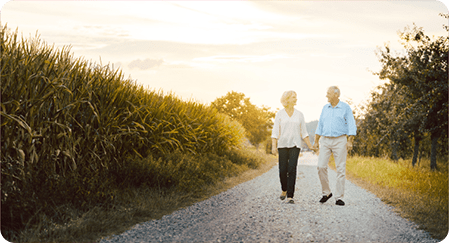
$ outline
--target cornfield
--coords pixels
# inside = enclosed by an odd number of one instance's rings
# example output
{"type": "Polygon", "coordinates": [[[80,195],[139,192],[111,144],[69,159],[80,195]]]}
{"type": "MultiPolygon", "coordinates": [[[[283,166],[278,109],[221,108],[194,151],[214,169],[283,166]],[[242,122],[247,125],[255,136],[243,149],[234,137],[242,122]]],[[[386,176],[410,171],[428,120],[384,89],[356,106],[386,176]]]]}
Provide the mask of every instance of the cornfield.
{"type": "MultiPolygon", "coordinates": [[[[176,151],[189,154],[222,153],[235,146],[239,145],[245,133],[242,126],[208,106],[192,101],[183,101],[171,93],[165,94],[161,91],[149,90],[129,79],[125,79],[122,72],[74,57],[70,52],[70,47],[65,47],[59,50],[41,41],[38,36],[28,39],[18,37],[17,31],[12,32],[5,25],[1,30],[1,112],[1,176],[2,227],[15,228],[25,225],[37,211],[42,210],[46,207],[68,201],[72,203],[83,205],[86,200],[105,200],[114,196],[107,191],[115,180],[109,175],[125,170],[129,161],[135,159],[142,160],[149,157],[161,158],[176,151]]],[[[156,160],[160,163],[165,163],[163,159],[156,160]]]]}

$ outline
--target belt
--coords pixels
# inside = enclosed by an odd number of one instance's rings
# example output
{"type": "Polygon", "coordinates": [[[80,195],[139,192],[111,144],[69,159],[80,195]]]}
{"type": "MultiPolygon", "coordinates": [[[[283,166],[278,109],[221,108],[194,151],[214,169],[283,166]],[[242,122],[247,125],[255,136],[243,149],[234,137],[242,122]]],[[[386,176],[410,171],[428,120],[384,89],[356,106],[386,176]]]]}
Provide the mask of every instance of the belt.
{"type": "Polygon", "coordinates": [[[345,134],[343,134],[343,135],[335,137],[327,136],[323,136],[326,138],[333,138],[331,139],[339,138],[347,135],[345,134]]]}

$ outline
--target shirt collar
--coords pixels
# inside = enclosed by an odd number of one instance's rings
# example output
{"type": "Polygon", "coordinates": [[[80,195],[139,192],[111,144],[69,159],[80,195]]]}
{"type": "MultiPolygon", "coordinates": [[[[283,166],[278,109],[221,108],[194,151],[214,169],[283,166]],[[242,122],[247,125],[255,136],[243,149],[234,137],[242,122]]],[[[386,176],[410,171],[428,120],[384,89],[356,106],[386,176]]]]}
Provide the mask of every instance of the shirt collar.
{"type": "MultiPolygon", "coordinates": [[[[339,102],[335,107],[335,108],[339,107],[337,108],[341,108],[341,99],[339,102]]],[[[332,107],[331,103],[328,103],[328,108],[332,108],[332,107]]]]}

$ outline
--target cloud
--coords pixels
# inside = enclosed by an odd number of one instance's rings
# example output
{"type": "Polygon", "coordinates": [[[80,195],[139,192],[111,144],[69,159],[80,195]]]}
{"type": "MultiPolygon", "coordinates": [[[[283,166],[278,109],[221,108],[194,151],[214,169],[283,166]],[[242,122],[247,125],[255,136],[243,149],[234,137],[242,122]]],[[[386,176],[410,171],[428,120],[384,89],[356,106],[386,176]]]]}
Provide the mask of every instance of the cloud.
{"type": "Polygon", "coordinates": [[[178,63],[175,62],[172,64],[167,65],[168,68],[185,69],[188,68],[193,68],[193,66],[188,64],[178,63]]]}
{"type": "Polygon", "coordinates": [[[143,60],[137,59],[138,60],[134,60],[127,66],[132,69],[137,68],[141,70],[148,70],[159,66],[163,64],[164,62],[164,60],[160,59],[159,60],[153,59],[147,59],[143,60]]]}
{"type": "Polygon", "coordinates": [[[120,28],[122,27],[113,26],[106,24],[104,25],[89,25],[77,26],[73,27],[73,30],[88,36],[99,36],[103,38],[107,37],[110,38],[112,37],[121,38],[129,37],[129,34],[127,30],[120,28]]]}
{"type": "Polygon", "coordinates": [[[287,56],[279,55],[269,55],[259,56],[253,55],[249,56],[236,55],[232,56],[216,56],[204,57],[194,58],[193,61],[205,61],[210,62],[214,61],[227,63],[225,62],[260,62],[271,61],[275,59],[285,58],[289,58],[287,56]]]}
{"type": "Polygon", "coordinates": [[[123,65],[121,62],[116,62],[112,64],[113,69],[121,69],[123,65]]]}

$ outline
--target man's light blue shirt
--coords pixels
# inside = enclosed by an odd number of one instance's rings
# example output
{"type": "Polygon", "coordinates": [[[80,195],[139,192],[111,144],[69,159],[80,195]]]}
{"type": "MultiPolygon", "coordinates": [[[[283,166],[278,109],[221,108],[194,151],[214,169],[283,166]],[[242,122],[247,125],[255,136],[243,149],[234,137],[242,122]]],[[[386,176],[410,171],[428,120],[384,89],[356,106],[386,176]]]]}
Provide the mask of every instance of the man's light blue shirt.
{"type": "Polygon", "coordinates": [[[315,134],[322,136],[331,137],[338,137],[342,135],[356,135],[357,129],[353,113],[349,105],[339,100],[339,103],[334,107],[329,103],[324,106],[322,110],[315,134]]]}

